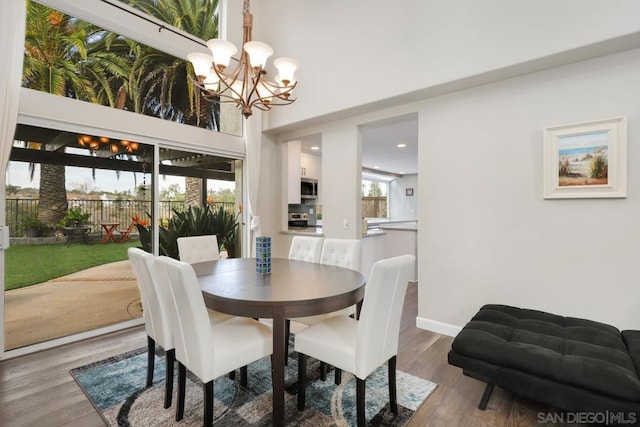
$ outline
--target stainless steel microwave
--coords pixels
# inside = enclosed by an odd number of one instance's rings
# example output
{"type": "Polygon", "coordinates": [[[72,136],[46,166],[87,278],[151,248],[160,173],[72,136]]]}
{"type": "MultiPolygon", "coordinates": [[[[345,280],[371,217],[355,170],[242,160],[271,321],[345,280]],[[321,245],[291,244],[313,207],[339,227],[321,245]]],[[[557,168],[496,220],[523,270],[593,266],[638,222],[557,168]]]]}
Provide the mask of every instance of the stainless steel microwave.
{"type": "Polygon", "coordinates": [[[318,181],[315,179],[305,178],[301,178],[301,199],[317,199],[318,195],[318,181]]]}

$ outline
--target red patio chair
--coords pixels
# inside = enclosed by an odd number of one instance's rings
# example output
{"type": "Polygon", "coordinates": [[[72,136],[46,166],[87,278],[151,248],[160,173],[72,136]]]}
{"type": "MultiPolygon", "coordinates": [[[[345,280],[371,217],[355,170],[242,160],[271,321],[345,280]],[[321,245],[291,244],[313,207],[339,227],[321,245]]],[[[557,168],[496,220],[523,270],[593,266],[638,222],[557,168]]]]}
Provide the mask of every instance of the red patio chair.
{"type": "Polygon", "coordinates": [[[136,230],[136,221],[132,221],[126,230],[117,230],[120,235],[120,239],[117,243],[122,243],[128,240],[128,241],[132,241],[130,234],[135,228],[136,230]]]}

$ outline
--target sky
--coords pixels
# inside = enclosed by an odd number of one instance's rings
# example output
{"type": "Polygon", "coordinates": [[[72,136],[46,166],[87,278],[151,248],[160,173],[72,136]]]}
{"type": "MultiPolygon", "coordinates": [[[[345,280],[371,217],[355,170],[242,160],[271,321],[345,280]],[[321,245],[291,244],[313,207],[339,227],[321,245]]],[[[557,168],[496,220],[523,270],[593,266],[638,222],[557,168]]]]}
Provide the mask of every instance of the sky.
{"type": "Polygon", "coordinates": [[[599,131],[585,134],[569,135],[560,136],[558,140],[558,144],[561,149],[579,148],[588,147],[607,146],[608,144],[609,135],[607,131],[599,131]]]}
{"type": "MultiPolygon", "coordinates": [[[[92,178],[92,169],[66,166],[66,186],[68,190],[84,189],[88,191],[107,192],[122,192],[129,190],[135,195],[135,187],[142,184],[145,180],[148,185],[151,179],[151,174],[147,174],[128,172],[121,172],[119,178],[114,171],[95,169],[95,180],[92,178]]],[[[17,162],[11,161],[7,169],[6,176],[6,184],[26,188],[39,188],[40,168],[37,164],[33,180],[30,179],[28,162],[17,162]]],[[[166,188],[173,184],[178,184],[181,192],[185,191],[185,177],[160,176],[160,190],[166,188]]],[[[212,190],[229,189],[235,189],[235,183],[228,181],[216,181],[208,188],[212,190]]]]}

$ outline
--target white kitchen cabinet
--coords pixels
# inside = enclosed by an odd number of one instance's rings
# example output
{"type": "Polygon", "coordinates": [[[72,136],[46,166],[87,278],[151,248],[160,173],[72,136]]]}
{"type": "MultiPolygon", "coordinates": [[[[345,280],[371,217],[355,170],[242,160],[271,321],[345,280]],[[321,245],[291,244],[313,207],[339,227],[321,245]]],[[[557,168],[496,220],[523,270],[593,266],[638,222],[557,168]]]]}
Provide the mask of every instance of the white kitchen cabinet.
{"type": "Polygon", "coordinates": [[[306,153],[300,153],[300,176],[306,178],[319,179],[320,173],[320,157],[306,153]]]}
{"type": "Polygon", "coordinates": [[[301,141],[295,140],[284,144],[282,152],[283,156],[283,164],[287,167],[286,171],[287,181],[287,196],[288,204],[301,204],[301,178],[315,179],[320,181],[321,171],[321,157],[301,152],[301,141]]]}

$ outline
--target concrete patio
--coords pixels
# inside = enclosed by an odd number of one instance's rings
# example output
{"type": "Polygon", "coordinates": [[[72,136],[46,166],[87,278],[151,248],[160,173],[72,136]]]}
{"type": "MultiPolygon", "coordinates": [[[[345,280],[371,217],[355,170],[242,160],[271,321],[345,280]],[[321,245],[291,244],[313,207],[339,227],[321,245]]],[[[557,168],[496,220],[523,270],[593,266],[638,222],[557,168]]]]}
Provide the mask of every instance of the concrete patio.
{"type": "Polygon", "coordinates": [[[128,260],[124,260],[95,267],[51,280],[44,283],[5,292],[5,347],[9,350],[137,318],[142,316],[140,298],[135,279],[128,260]]]}

